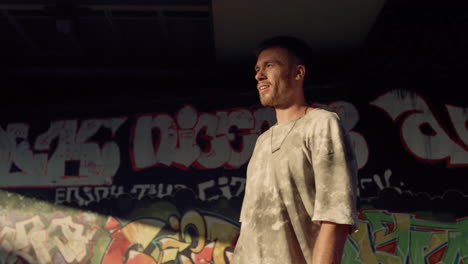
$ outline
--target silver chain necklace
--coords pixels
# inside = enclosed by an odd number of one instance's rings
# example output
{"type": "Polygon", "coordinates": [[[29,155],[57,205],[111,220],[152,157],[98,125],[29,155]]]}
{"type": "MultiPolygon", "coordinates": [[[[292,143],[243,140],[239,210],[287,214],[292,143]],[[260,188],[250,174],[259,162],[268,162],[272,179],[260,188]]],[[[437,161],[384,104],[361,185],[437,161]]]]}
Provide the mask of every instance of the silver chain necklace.
{"type": "MultiPolygon", "coordinates": [[[[307,111],[309,107],[310,106],[306,106],[304,111],[303,115],[297,118],[294,122],[291,128],[283,139],[280,144],[281,147],[283,143],[295,126],[296,122],[301,118],[306,115],[307,111]]],[[[270,144],[271,151],[272,153],[275,152],[277,149],[274,151],[273,150],[273,136],[274,126],[278,125],[276,124],[272,127],[271,131],[270,144]]]]}

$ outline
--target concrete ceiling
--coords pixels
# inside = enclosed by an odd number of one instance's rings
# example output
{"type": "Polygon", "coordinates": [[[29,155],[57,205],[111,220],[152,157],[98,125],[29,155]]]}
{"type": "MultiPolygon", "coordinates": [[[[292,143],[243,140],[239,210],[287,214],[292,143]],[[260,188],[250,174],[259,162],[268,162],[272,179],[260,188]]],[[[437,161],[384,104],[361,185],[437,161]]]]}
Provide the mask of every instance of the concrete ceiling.
{"type": "Polygon", "coordinates": [[[110,0],[103,5],[98,1],[76,1],[76,4],[63,6],[47,4],[45,0],[22,0],[20,4],[11,4],[18,1],[0,0],[0,30],[7,43],[0,43],[0,55],[4,56],[33,54],[23,60],[32,60],[38,54],[63,58],[76,57],[76,54],[89,54],[87,60],[112,52],[112,58],[117,54],[127,54],[138,59],[141,65],[147,57],[153,61],[163,62],[166,56],[170,59],[179,54],[194,61],[203,58],[208,61],[213,54],[219,62],[239,63],[252,56],[252,51],[262,39],[276,35],[285,34],[301,37],[310,43],[315,51],[322,54],[357,47],[362,44],[384,4],[385,0],[292,0],[288,1],[280,0],[184,0],[172,1],[166,0],[138,1],[110,0]]]}
{"type": "Polygon", "coordinates": [[[276,35],[293,35],[305,39],[317,53],[335,52],[339,50],[353,48],[361,45],[384,4],[385,0],[328,0],[324,1],[314,0],[254,0],[216,0],[212,2],[215,49],[217,60],[226,61],[238,60],[252,55],[252,51],[262,39],[276,35]]]}

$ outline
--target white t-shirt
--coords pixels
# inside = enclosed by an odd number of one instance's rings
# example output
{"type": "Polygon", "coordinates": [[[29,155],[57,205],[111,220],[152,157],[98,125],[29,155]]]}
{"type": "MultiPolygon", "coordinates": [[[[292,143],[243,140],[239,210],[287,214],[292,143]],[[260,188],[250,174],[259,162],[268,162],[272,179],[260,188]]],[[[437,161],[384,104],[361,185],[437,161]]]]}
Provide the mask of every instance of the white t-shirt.
{"type": "Polygon", "coordinates": [[[319,220],[355,226],[357,214],[356,210],[357,166],[355,155],[348,136],[336,114],[322,109],[315,109],[302,117],[272,127],[259,136],[247,170],[247,184],[240,218],[241,224],[241,233],[235,249],[233,264],[240,264],[311,263],[313,245],[319,230],[319,220]]]}

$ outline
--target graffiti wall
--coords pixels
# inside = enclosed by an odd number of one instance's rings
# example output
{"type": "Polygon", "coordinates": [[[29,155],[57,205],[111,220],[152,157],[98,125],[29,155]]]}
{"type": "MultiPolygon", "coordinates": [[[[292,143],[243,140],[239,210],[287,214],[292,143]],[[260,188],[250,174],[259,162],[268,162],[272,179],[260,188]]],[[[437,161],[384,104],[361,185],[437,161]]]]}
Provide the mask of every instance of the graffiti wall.
{"type": "MultiPolygon", "coordinates": [[[[196,102],[181,104],[169,102],[155,106],[155,110],[115,116],[82,117],[34,120],[0,123],[0,263],[230,263],[240,227],[238,220],[245,187],[245,171],[257,137],[276,121],[273,109],[246,105],[212,109],[196,102]]],[[[468,189],[465,178],[468,171],[468,107],[428,98],[407,90],[390,90],[367,100],[335,100],[310,104],[337,112],[349,132],[358,158],[360,211],[359,228],[347,241],[343,263],[468,263],[468,212],[466,208],[468,189]]]]}

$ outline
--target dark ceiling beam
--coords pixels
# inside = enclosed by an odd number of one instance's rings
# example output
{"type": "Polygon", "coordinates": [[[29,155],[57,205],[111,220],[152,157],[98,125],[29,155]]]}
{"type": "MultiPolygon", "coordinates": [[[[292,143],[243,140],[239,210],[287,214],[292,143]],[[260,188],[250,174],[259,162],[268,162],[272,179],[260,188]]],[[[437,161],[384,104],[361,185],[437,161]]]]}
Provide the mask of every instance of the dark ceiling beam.
{"type": "Polygon", "coordinates": [[[111,31],[115,38],[116,39],[118,40],[118,45],[119,47],[123,47],[122,35],[121,30],[118,24],[116,23],[115,22],[112,15],[112,11],[108,9],[104,9],[103,11],[107,21],[111,29],[111,31]]]}
{"type": "Polygon", "coordinates": [[[171,67],[149,68],[90,68],[50,67],[46,68],[42,67],[27,67],[7,69],[7,74],[12,77],[12,80],[23,77],[32,77],[37,76],[43,78],[49,78],[53,80],[58,77],[81,77],[94,77],[103,78],[108,77],[117,78],[137,78],[157,80],[159,79],[184,80],[208,80],[216,78],[213,67],[207,66],[201,66],[197,67],[171,67]]]}
{"type": "Polygon", "coordinates": [[[0,4],[19,4],[23,5],[40,4],[48,4],[46,5],[56,4],[59,2],[64,4],[83,5],[90,5],[98,3],[101,4],[109,4],[132,5],[193,5],[208,5],[212,0],[0,0],[0,4]]]}
{"type": "Polygon", "coordinates": [[[77,35],[76,23],[79,16],[78,13],[78,8],[72,5],[61,5],[57,4],[57,5],[49,9],[49,13],[51,17],[55,20],[57,33],[62,34],[66,38],[67,38],[71,45],[74,49],[79,55],[83,55],[84,51],[81,44],[79,42],[77,35]]]}
{"type": "MultiPolygon", "coordinates": [[[[90,8],[94,10],[108,10],[137,11],[211,11],[210,6],[206,5],[158,5],[152,4],[138,5],[134,4],[130,5],[116,4],[109,4],[105,5],[99,4],[77,4],[76,7],[90,8]]],[[[0,3],[0,9],[9,10],[42,10],[47,7],[54,6],[56,4],[4,4],[0,3]]]]}
{"type": "Polygon", "coordinates": [[[163,40],[165,46],[169,44],[169,32],[167,24],[167,19],[162,10],[158,10],[157,13],[160,24],[163,40]]]}
{"type": "Polygon", "coordinates": [[[1,9],[1,11],[2,15],[6,18],[9,23],[15,30],[18,34],[35,53],[39,52],[40,50],[39,46],[36,43],[26,32],[23,27],[14,17],[10,15],[8,11],[4,9],[1,9]]]}
{"type": "Polygon", "coordinates": [[[75,30],[73,30],[68,34],[70,39],[70,40],[76,49],[78,51],[80,55],[83,55],[84,53],[84,51],[81,44],[80,43],[75,30]]]}
{"type": "Polygon", "coordinates": [[[23,4],[1,4],[0,2],[0,9],[7,10],[43,10],[45,6],[46,5],[38,4],[27,4],[29,5],[23,4]]]}
{"type": "Polygon", "coordinates": [[[114,11],[118,10],[127,11],[212,11],[208,5],[204,6],[194,5],[78,5],[81,7],[88,7],[94,10],[114,10],[114,11]]]}

